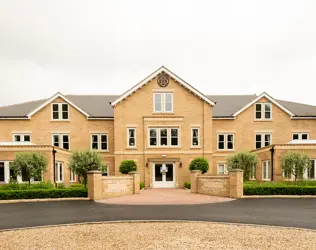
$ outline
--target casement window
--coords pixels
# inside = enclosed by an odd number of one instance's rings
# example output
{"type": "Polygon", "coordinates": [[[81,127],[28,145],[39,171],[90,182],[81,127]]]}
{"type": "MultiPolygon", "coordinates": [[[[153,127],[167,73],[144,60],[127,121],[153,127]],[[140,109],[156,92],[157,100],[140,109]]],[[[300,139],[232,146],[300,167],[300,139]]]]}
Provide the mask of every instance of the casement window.
{"type": "Polygon", "coordinates": [[[16,142],[30,142],[31,140],[31,134],[13,134],[13,141],[16,142]]]}
{"type": "Polygon", "coordinates": [[[315,170],[316,164],[316,160],[314,159],[312,160],[311,161],[311,168],[307,170],[307,174],[306,175],[307,179],[316,179],[316,174],[315,170]]]}
{"type": "Polygon", "coordinates": [[[309,133],[297,132],[299,133],[293,133],[292,136],[292,140],[308,140],[309,138],[309,133]]]}
{"type": "Polygon", "coordinates": [[[58,182],[64,182],[64,166],[63,162],[56,162],[55,165],[55,181],[58,182]]]}
{"type": "Polygon", "coordinates": [[[267,161],[262,161],[262,180],[271,180],[271,161],[269,160],[265,160],[267,161]]]}
{"type": "Polygon", "coordinates": [[[256,180],[256,166],[257,165],[253,166],[250,170],[249,180],[256,180]]]}
{"type": "Polygon", "coordinates": [[[76,179],[76,173],[74,171],[70,170],[70,182],[76,182],[77,177],[76,179]]]}
{"type": "Polygon", "coordinates": [[[108,151],[108,135],[106,134],[91,134],[91,149],[102,151],[108,151]]]}
{"type": "Polygon", "coordinates": [[[198,128],[191,128],[191,146],[194,147],[199,147],[200,145],[200,129],[198,128]]]}
{"type": "Polygon", "coordinates": [[[131,147],[136,147],[136,128],[127,128],[127,141],[128,145],[126,146],[131,147]]]}
{"type": "Polygon", "coordinates": [[[272,141],[272,134],[270,133],[256,133],[255,136],[255,147],[256,149],[271,145],[272,141]]]}
{"type": "Polygon", "coordinates": [[[69,134],[53,134],[52,137],[53,142],[53,146],[55,146],[69,150],[70,148],[70,139],[69,134]]]}
{"type": "Polygon", "coordinates": [[[217,149],[220,150],[234,150],[234,134],[218,134],[217,137],[217,149]]]}
{"type": "Polygon", "coordinates": [[[179,146],[179,128],[149,128],[149,145],[150,147],[161,146],[163,147],[170,146],[170,147],[179,146]]]}
{"type": "Polygon", "coordinates": [[[272,104],[270,103],[256,103],[255,106],[255,119],[258,120],[271,120],[272,118],[272,104]]]}
{"type": "Polygon", "coordinates": [[[53,103],[52,106],[52,120],[68,120],[69,118],[69,105],[66,103],[53,103]]]}
{"type": "Polygon", "coordinates": [[[225,164],[218,164],[217,167],[217,174],[221,175],[225,175],[228,174],[227,165],[225,164]]]}
{"type": "Polygon", "coordinates": [[[3,182],[5,182],[5,166],[4,162],[0,162],[0,183],[3,182]]]}
{"type": "Polygon", "coordinates": [[[155,93],[153,94],[154,104],[154,112],[173,112],[173,93],[155,93]]]}

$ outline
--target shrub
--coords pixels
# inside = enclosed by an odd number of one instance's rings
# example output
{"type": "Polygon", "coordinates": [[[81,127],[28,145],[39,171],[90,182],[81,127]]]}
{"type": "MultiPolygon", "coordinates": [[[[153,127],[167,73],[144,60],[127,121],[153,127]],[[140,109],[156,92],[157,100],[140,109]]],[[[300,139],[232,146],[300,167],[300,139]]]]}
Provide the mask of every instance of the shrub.
{"type": "Polygon", "coordinates": [[[76,183],[72,184],[68,187],[71,188],[83,188],[84,186],[84,185],[79,183],[76,183]]]}
{"type": "Polygon", "coordinates": [[[140,182],[140,190],[142,190],[145,186],[144,182],[140,182]]]}
{"type": "Polygon", "coordinates": [[[58,189],[65,189],[66,188],[64,183],[58,183],[57,186],[58,189]]]}
{"type": "Polygon", "coordinates": [[[193,159],[190,164],[189,167],[189,169],[190,171],[195,170],[200,170],[203,174],[208,171],[209,165],[208,166],[208,161],[204,158],[200,157],[196,157],[198,158],[193,159]]]}
{"type": "Polygon", "coordinates": [[[28,199],[49,198],[61,198],[82,197],[87,197],[87,189],[83,188],[73,188],[69,189],[40,189],[18,190],[1,190],[0,193],[0,200],[21,199],[28,199]]]}
{"type": "Polygon", "coordinates": [[[185,188],[187,189],[191,189],[191,183],[189,182],[185,182],[184,185],[185,188]]]}
{"type": "Polygon", "coordinates": [[[314,186],[250,186],[246,186],[248,185],[244,186],[244,195],[316,195],[316,187],[314,186]]]}
{"type": "Polygon", "coordinates": [[[137,166],[135,161],[133,160],[125,160],[121,162],[120,168],[120,172],[123,174],[127,174],[128,172],[135,171],[137,170],[137,166]]]}
{"type": "Polygon", "coordinates": [[[255,172],[256,166],[258,162],[258,157],[256,153],[250,152],[240,152],[233,155],[229,155],[227,158],[227,164],[229,168],[230,169],[234,169],[238,168],[243,170],[243,179],[245,180],[249,180],[250,176],[253,175],[255,176],[255,172]]]}
{"type": "Polygon", "coordinates": [[[0,185],[0,190],[19,190],[36,189],[50,189],[54,188],[54,185],[49,182],[41,182],[39,183],[30,184],[26,183],[12,183],[4,185],[0,185]]]}

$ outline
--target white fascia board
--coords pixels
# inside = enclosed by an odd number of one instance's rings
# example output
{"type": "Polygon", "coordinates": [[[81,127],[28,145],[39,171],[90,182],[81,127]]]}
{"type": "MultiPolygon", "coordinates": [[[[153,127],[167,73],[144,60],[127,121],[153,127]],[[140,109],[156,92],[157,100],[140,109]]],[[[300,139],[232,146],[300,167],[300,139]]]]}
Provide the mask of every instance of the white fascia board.
{"type": "Polygon", "coordinates": [[[264,92],[255,99],[249,103],[241,109],[233,114],[233,116],[237,116],[238,115],[248,108],[252,105],[254,104],[262,98],[264,97],[268,99],[270,102],[274,104],[281,109],[287,113],[292,117],[296,115],[291,112],[291,111],[287,109],[275,100],[270,96],[266,93],[264,92]]]}
{"type": "Polygon", "coordinates": [[[27,115],[29,118],[36,113],[49,104],[54,100],[59,97],[65,100],[65,102],[66,102],[75,108],[80,112],[86,116],[88,118],[90,115],[77,106],[64,96],[60,93],[59,92],[57,93],[44,103],[27,115]]]}
{"type": "Polygon", "coordinates": [[[118,103],[125,99],[127,97],[132,94],[144,85],[146,84],[153,78],[159,74],[163,71],[165,72],[173,78],[179,83],[199,97],[206,102],[213,106],[215,105],[215,103],[211,101],[211,100],[201,93],[184,81],[169,70],[163,66],[157,70],[147,77],[142,81],[123,94],[121,96],[111,103],[112,106],[114,106],[118,103]]]}

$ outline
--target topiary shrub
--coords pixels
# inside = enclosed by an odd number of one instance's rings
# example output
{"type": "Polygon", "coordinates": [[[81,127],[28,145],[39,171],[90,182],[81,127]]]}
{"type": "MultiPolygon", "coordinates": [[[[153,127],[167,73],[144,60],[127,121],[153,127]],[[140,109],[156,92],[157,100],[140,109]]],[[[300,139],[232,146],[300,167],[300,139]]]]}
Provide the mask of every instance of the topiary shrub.
{"type": "Polygon", "coordinates": [[[137,170],[137,165],[135,161],[133,160],[125,160],[121,162],[120,168],[120,172],[123,174],[128,174],[128,172],[135,171],[137,170]]]}
{"type": "Polygon", "coordinates": [[[145,185],[144,182],[140,182],[140,190],[144,189],[145,185]]]}
{"type": "Polygon", "coordinates": [[[190,164],[189,167],[189,169],[190,171],[195,170],[200,170],[202,173],[203,174],[208,171],[209,167],[208,161],[204,158],[200,157],[196,157],[198,158],[193,159],[190,164]]]}
{"type": "Polygon", "coordinates": [[[185,188],[187,189],[191,189],[191,183],[189,182],[185,182],[184,185],[185,188]]]}

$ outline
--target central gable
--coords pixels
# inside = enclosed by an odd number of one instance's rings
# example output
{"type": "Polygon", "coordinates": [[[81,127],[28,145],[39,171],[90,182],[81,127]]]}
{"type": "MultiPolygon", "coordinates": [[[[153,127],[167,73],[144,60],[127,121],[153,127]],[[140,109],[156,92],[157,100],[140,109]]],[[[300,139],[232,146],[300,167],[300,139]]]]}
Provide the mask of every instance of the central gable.
{"type": "Polygon", "coordinates": [[[127,91],[118,98],[113,102],[112,101],[111,105],[114,106],[120,102],[124,101],[129,96],[136,92],[136,91],[152,81],[156,81],[157,84],[162,90],[169,85],[170,81],[170,79],[172,79],[178,84],[182,86],[187,89],[194,94],[207,103],[213,106],[216,104],[203,94],[187,83],[169,70],[163,66],[157,70],[147,77],[142,81],[127,91]]]}

